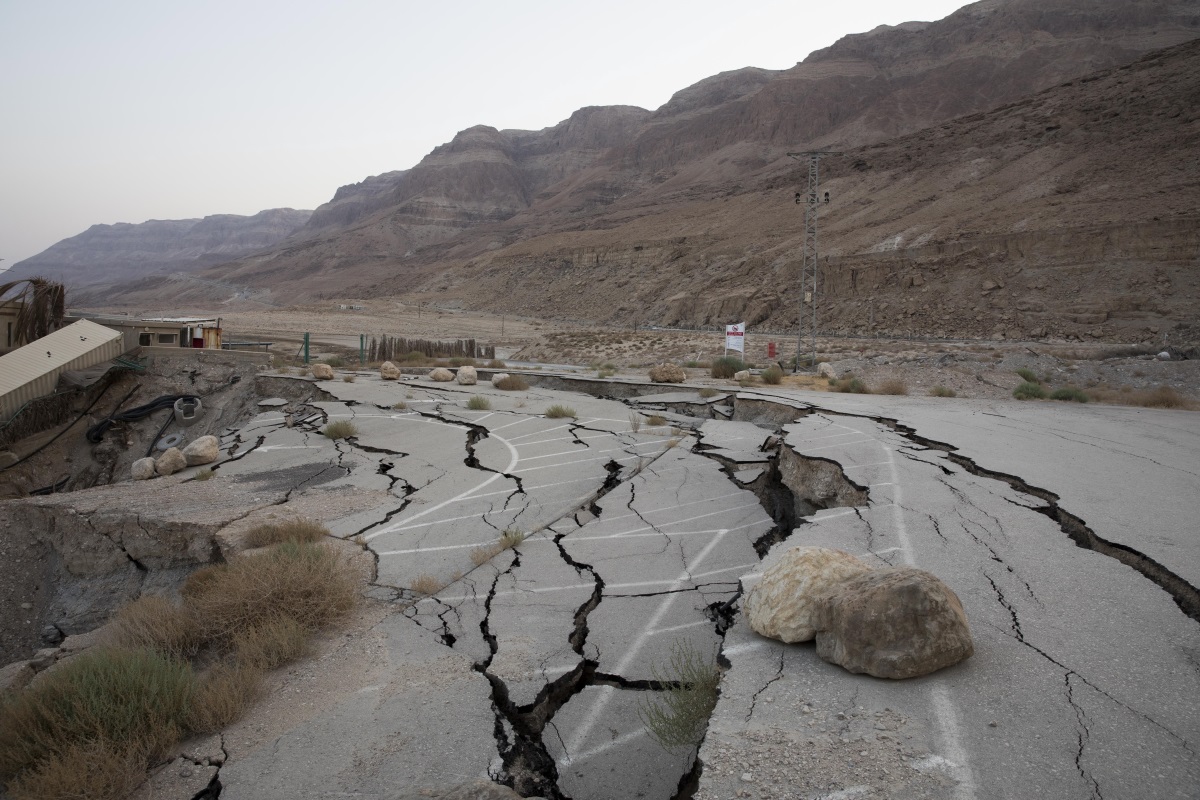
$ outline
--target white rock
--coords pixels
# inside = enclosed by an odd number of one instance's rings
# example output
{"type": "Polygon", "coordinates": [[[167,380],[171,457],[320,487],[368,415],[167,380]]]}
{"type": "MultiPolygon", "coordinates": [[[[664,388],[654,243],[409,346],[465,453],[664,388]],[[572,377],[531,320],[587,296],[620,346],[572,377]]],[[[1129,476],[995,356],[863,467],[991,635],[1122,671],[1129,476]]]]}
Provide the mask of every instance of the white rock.
{"type": "Polygon", "coordinates": [[[463,385],[476,385],[478,378],[476,369],[471,366],[463,366],[458,368],[456,379],[458,384],[463,385]]]}
{"type": "Polygon", "coordinates": [[[767,570],[758,584],[751,589],[746,598],[746,612],[751,628],[761,635],[788,643],[812,640],[816,634],[814,617],[817,611],[817,597],[841,582],[871,570],[870,566],[851,554],[828,548],[801,546],[787,551],[778,562],[767,570]]]}
{"type": "Polygon", "coordinates": [[[836,380],[838,378],[838,374],[831,364],[827,362],[822,362],[818,364],[817,371],[820,376],[836,380]]]}
{"type": "Polygon", "coordinates": [[[134,461],[131,467],[132,478],[135,480],[146,480],[155,477],[156,473],[155,464],[155,459],[152,457],[146,457],[134,461]]]}
{"type": "Polygon", "coordinates": [[[433,381],[444,382],[452,381],[454,378],[454,374],[447,369],[442,367],[434,368],[428,375],[428,378],[433,381]]]}
{"type": "Polygon", "coordinates": [[[171,447],[162,454],[155,462],[155,471],[160,475],[170,475],[180,471],[187,466],[187,462],[181,450],[176,447],[171,447]]]}
{"type": "Polygon", "coordinates": [[[392,361],[385,361],[380,367],[381,380],[398,380],[401,376],[401,371],[392,361]]]}
{"type": "Polygon", "coordinates": [[[216,436],[209,435],[198,438],[183,448],[182,452],[188,466],[193,466],[207,464],[216,461],[219,456],[219,443],[216,436]]]}
{"type": "Polygon", "coordinates": [[[1159,360],[1166,361],[1171,360],[1171,354],[1167,351],[1162,351],[1157,354],[1156,358],[1159,360]]]}
{"type": "Polygon", "coordinates": [[[332,380],[334,377],[334,371],[332,367],[327,364],[316,363],[311,365],[311,370],[314,377],[319,380],[332,380]]]}
{"type": "Polygon", "coordinates": [[[732,379],[739,381],[748,380],[751,378],[751,374],[750,370],[743,370],[735,373],[732,379]]]}
{"type": "Polygon", "coordinates": [[[495,387],[500,382],[510,377],[508,373],[496,373],[491,377],[491,382],[495,387]]]}

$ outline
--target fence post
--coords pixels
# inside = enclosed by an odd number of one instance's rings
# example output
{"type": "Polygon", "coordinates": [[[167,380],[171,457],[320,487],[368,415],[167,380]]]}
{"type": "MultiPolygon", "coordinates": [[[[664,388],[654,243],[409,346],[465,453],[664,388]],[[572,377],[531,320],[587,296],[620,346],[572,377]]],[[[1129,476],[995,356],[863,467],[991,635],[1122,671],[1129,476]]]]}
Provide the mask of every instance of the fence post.
{"type": "Polygon", "coordinates": [[[366,362],[365,345],[365,334],[360,334],[360,366],[364,366],[366,362]]]}
{"type": "Polygon", "coordinates": [[[307,331],[304,335],[303,345],[304,355],[304,362],[306,365],[309,364],[310,359],[309,344],[309,339],[310,335],[307,331]]]}

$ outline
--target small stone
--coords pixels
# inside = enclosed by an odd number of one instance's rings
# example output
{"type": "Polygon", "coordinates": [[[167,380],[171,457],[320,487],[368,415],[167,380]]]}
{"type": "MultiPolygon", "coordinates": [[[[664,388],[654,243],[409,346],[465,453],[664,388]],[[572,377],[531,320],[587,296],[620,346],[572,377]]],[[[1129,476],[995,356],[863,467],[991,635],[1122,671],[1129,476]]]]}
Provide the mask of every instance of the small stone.
{"type": "Polygon", "coordinates": [[[20,608],[24,610],[31,610],[33,607],[32,603],[24,602],[20,604],[20,608]]]}
{"type": "Polygon", "coordinates": [[[131,475],[134,480],[146,480],[152,478],[156,475],[155,464],[155,459],[152,457],[146,457],[134,461],[131,467],[131,475]]]}
{"type": "Polygon", "coordinates": [[[311,370],[314,378],[318,380],[332,380],[334,377],[334,369],[328,364],[317,363],[311,365],[311,370]]]}
{"type": "Polygon", "coordinates": [[[171,447],[162,454],[155,462],[155,471],[160,475],[170,475],[180,471],[188,465],[185,457],[180,449],[176,447],[171,447]]]}
{"type": "Polygon", "coordinates": [[[194,466],[212,463],[219,457],[219,443],[217,437],[210,435],[198,438],[183,448],[182,452],[188,466],[194,466]]]}
{"type": "Polygon", "coordinates": [[[440,382],[448,382],[454,380],[454,374],[444,367],[439,367],[432,370],[427,376],[429,380],[440,382]]]}
{"type": "Polygon", "coordinates": [[[477,370],[472,366],[463,366],[458,368],[456,380],[459,385],[476,385],[478,381],[477,370]]]}
{"type": "Polygon", "coordinates": [[[753,776],[751,772],[743,772],[740,778],[742,782],[753,782],[753,776]]]}
{"type": "Polygon", "coordinates": [[[995,721],[989,721],[988,725],[993,728],[998,727],[998,723],[995,721]]]}
{"type": "Polygon", "coordinates": [[[382,380],[399,380],[401,373],[400,369],[391,361],[385,361],[380,367],[380,375],[382,380]]]}

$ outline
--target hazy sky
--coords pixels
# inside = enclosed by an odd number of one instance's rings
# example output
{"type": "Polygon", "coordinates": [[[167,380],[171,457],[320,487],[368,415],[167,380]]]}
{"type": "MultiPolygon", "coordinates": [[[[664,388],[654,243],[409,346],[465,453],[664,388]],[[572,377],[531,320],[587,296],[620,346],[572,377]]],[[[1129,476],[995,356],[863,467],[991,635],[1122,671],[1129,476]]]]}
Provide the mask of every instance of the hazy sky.
{"type": "Polygon", "coordinates": [[[517,0],[507,2],[350,0],[311,2],[132,0],[0,0],[0,259],[0,269],[96,224],[195,217],[218,213],[251,214],[270,207],[313,208],[331,198],[337,187],[382,172],[410,167],[461,129],[478,124],[535,130],[554,125],[581,106],[619,104],[658,108],[678,90],[715,73],[747,66],[785,69],[846,34],[904,21],[940,19],[965,3],[961,0],[849,0],[825,3],[767,0],[616,0],[595,4],[517,0]]]}

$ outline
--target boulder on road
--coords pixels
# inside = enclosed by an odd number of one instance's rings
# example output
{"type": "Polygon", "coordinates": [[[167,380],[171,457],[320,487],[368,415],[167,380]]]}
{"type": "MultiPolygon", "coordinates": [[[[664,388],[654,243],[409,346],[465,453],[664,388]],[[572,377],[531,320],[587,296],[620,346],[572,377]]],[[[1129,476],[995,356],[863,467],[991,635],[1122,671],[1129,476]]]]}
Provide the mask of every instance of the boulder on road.
{"type": "Polygon", "coordinates": [[[458,384],[463,385],[476,385],[478,380],[477,372],[474,366],[463,366],[458,368],[456,378],[458,384]]]}
{"type": "Polygon", "coordinates": [[[219,456],[219,443],[217,437],[212,435],[207,435],[198,438],[183,448],[182,452],[188,466],[193,466],[207,464],[216,461],[219,456]]]}
{"type": "Polygon", "coordinates": [[[499,383],[505,380],[511,376],[507,373],[497,373],[492,376],[491,380],[492,386],[498,386],[499,383]]]}
{"type": "Polygon", "coordinates": [[[869,565],[852,555],[839,550],[802,545],[787,551],[778,562],[766,570],[761,580],[749,592],[746,599],[746,614],[751,628],[759,634],[785,642],[809,641],[817,634],[814,623],[815,599],[850,578],[872,570],[869,565]]]}
{"type": "Polygon", "coordinates": [[[441,382],[446,382],[454,380],[454,374],[447,369],[442,367],[439,367],[432,370],[427,377],[431,380],[441,382]]]}
{"type": "Polygon", "coordinates": [[[650,368],[649,373],[649,377],[651,381],[662,383],[681,383],[686,380],[687,375],[683,368],[674,364],[665,363],[650,368]]]}
{"type": "Polygon", "coordinates": [[[327,364],[315,363],[311,365],[312,374],[316,380],[332,380],[334,377],[334,371],[332,367],[327,364]]]}
{"type": "Polygon", "coordinates": [[[734,373],[733,379],[737,381],[743,381],[750,380],[752,376],[750,370],[742,370],[734,373]]]}
{"type": "Polygon", "coordinates": [[[820,362],[817,367],[817,371],[818,375],[824,377],[835,380],[838,378],[838,374],[831,364],[827,362],[820,362]]]}
{"type": "Polygon", "coordinates": [[[155,471],[160,475],[164,476],[173,474],[183,469],[187,466],[187,462],[181,450],[176,447],[171,447],[162,454],[155,462],[155,471]]]}
{"type": "Polygon", "coordinates": [[[382,380],[399,380],[401,373],[400,369],[391,361],[384,361],[380,367],[380,375],[382,380]]]}
{"type": "Polygon", "coordinates": [[[960,662],[973,654],[973,641],[961,602],[952,590],[931,573],[910,567],[870,570],[831,587],[815,600],[816,651],[821,658],[855,673],[864,673],[883,678],[900,679],[920,676],[960,662]]]}
{"type": "Polygon", "coordinates": [[[131,472],[133,480],[146,480],[155,477],[156,471],[155,459],[152,457],[146,457],[134,461],[131,467],[131,472]]]}

